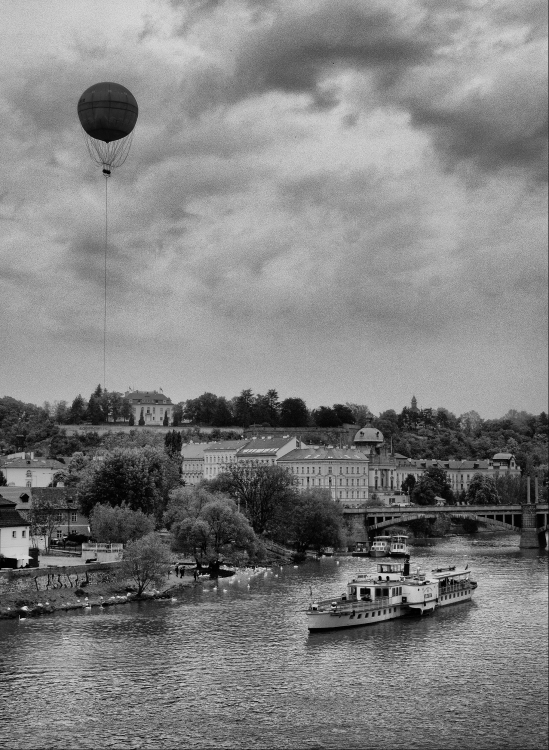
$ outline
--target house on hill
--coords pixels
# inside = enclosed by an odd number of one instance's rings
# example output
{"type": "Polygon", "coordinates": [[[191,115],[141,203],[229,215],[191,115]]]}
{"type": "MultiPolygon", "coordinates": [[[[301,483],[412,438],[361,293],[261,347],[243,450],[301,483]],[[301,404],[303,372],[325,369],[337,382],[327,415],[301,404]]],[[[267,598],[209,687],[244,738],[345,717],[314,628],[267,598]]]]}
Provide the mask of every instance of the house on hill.
{"type": "Polygon", "coordinates": [[[163,425],[165,417],[171,424],[173,417],[173,405],[171,399],[161,392],[157,391],[129,391],[125,393],[125,398],[129,401],[136,425],[138,424],[141,414],[142,414],[146,426],[163,425]]]}
{"type": "Polygon", "coordinates": [[[48,458],[34,458],[34,453],[26,453],[23,458],[19,455],[12,457],[0,457],[0,471],[4,474],[8,486],[12,486],[24,488],[47,487],[51,484],[54,474],[66,467],[60,462],[54,459],[48,458]]]}

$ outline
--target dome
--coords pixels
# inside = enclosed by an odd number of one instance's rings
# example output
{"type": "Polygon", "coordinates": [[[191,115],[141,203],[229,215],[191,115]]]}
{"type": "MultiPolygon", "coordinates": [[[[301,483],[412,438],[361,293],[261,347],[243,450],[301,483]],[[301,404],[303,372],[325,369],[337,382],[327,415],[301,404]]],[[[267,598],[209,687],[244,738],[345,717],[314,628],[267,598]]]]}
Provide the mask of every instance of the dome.
{"type": "Polygon", "coordinates": [[[380,430],[369,426],[361,429],[355,434],[354,443],[361,444],[369,444],[378,445],[384,442],[384,437],[380,430]]]}

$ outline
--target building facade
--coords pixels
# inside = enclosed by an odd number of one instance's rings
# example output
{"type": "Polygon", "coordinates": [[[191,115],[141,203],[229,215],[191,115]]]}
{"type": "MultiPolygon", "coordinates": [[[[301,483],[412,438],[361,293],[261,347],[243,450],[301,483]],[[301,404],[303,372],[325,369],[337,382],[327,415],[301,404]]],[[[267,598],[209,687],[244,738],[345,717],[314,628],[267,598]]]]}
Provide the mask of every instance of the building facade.
{"type": "Polygon", "coordinates": [[[30,558],[29,554],[30,542],[30,523],[20,515],[16,509],[16,503],[0,495],[0,567],[3,567],[2,563],[2,559],[15,560],[13,565],[17,567],[24,567],[28,565],[30,558]]]}
{"type": "Polygon", "coordinates": [[[302,447],[301,441],[295,436],[285,436],[278,438],[255,438],[249,441],[241,448],[237,451],[236,458],[238,462],[250,462],[260,465],[276,465],[276,462],[292,451],[302,447]]]}
{"type": "Polygon", "coordinates": [[[341,503],[357,501],[365,502],[369,498],[368,475],[369,458],[366,454],[356,449],[347,449],[316,447],[309,447],[297,449],[287,453],[278,460],[278,465],[283,467],[294,476],[299,491],[316,488],[325,489],[329,491],[333,499],[341,503]]]}
{"type": "Polygon", "coordinates": [[[210,444],[206,443],[195,444],[190,443],[182,446],[181,450],[182,460],[182,479],[187,486],[194,486],[204,479],[204,450],[210,444]]]}
{"type": "Polygon", "coordinates": [[[246,445],[250,441],[244,440],[231,440],[208,443],[204,450],[204,479],[213,479],[229,465],[236,462],[237,458],[237,451],[246,445]]]}
{"type": "Polygon", "coordinates": [[[52,483],[54,474],[59,471],[65,469],[65,465],[53,459],[45,458],[35,458],[33,453],[19,454],[14,457],[0,457],[0,470],[5,476],[8,486],[23,487],[30,489],[47,487],[52,483]]]}
{"type": "Polygon", "coordinates": [[[170,424],[173,419],[173,405],[171,399],[161,392],[155,391],[148,392],[140,391],[129,391],[124,394],[129,402],[131,407],[135,423],[137,425],[142,414],[146,426],[158,425],[163,425],[166,417],[170,424]]]}

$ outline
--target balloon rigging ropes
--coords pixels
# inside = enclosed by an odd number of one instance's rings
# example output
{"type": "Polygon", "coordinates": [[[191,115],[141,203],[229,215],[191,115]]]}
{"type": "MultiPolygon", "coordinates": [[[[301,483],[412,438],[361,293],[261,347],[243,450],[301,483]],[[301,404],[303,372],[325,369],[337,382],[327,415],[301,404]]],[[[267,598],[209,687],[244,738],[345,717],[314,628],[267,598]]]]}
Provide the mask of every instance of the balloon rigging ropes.
{"type": "Polygon", "coordinates": [[[110,82],[103,82],[91,86],[83,93],[78,102],[78,115],[85,137],[87,149],[92,160],[101,167],[105,178],[105,234],[104,267],[104,313],[103,336],[103,386],[106,390],[106,345],[107,323],[107,266],[108,244],[108,191],[107,182],[112,170],[122,165],[128,156],[133,140],[133,132],[138,116],[138,105],[130,91],[122,85],[110,82]]]}

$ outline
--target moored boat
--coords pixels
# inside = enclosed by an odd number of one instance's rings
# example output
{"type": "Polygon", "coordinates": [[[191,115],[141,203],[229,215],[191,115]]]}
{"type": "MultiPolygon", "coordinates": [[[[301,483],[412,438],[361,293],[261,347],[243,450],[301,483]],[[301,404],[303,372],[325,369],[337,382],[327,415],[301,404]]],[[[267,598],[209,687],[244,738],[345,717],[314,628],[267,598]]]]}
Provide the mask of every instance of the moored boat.
{"type": "Polygon", "coordinates": [[[357,542],[354,549],[351,553],[352,556],[357,557],[367,557],[370,553],[370,546],[368,542],[357,542]]]}
{"type": "Polygon", "coordinates": [[[389,555],[391,542],[391,537],[386,535],[381,535],[375,537],[370,549],[370,557],[383,557],[389,555]]]}
{"type": "Polygon", "coordinates": [[[447,567],[435,569],[429,574],[418,568],[411,572],[408,558],[404,563],[378,563],[376,573],[360,573],[350,580],[342,597],[312,602],[307,611],[308,627],[310,631],[330,630],[369,625],[415,613],[421,614],[432,612],[438,607],[469,600],[477,586],[468,568],[447,567]]]}
{"type": "Polygon", "coordinates": [[[407,543],[408,536],[399,534],[391,536],[390,551],[390,555],[393,557],[405,557],[409,555],[409,551],[407,543]]]}

